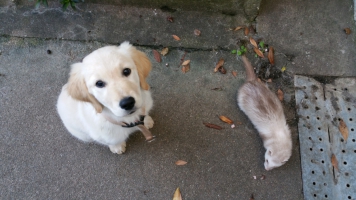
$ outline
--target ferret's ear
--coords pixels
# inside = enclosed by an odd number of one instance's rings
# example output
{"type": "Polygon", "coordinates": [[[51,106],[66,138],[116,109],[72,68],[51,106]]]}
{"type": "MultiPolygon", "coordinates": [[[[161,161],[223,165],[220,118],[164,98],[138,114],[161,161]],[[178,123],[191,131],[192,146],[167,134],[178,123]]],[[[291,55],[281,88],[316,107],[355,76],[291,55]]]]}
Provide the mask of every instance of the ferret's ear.
{"type": "Polygon", "coordinates": [[[80,72],[83,70],[84,64],[82,63],[77,63],[72,65],[72,68],[70,74],[69,80],[67,86],[67,90],[70,96],[75,99],[81,101],[88,102],[92,104],[97,112],[97,113],[101,113],[103,109],[103,105],[99,103],[95,97],[91,94],[89,92],[85,82],[84,75],[80,72]]]}
{"type": "Polygon", "coordinates": [[[270,150],[268,150],[268,153],[271,157],[272,155],[272,151],[270,150]]]}
{"type": "Polygon", "coordinates": [[[147,56],[142,52],[137,50],[135,47],[131,47],[131,52],[132,58],[137,68],[138,73],[140,81],[140,85],[143,90],[149,90],[149,85],[146,80],[152,68],[151,63],[147,56]]]}

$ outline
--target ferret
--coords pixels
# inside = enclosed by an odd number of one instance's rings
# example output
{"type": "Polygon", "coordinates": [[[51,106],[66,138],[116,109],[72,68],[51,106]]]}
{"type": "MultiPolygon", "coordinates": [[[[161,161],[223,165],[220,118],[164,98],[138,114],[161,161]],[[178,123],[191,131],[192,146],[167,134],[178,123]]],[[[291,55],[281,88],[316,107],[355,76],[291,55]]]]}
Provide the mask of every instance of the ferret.
{"type": "Polygon", "coordinates": [[[264,166],[266,170],[270,170],[286,163],[289,159],[292,153],[292,142],[290,130],[287,124],[281,103],[277,96],[264,84],[258,80],[251,64],[245,56],[241,56],[246,70],[246,82],[239,88],[237,97],[238,105],[242,111],[246,114],[258,131],[261,138],[262,138],[265,149],[266,149],[264,166]]]}

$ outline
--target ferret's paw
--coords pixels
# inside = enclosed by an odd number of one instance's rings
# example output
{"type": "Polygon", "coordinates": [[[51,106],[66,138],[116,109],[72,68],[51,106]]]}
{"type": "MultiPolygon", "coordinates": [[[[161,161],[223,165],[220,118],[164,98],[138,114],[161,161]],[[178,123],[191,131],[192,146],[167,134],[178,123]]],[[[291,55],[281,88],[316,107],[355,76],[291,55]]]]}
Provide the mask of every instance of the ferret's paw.
{"type": "Polygon", "coordinates": [[[147,115],[146,117],[145,115],[144,124],[147,129],[148,129],[152,128],[154,124],[154,122],[152,118],[150,117],[152,116],[147,115]]]}
{"type": "Polygon", "coordinates": [[[109,145],[109,147],[112,153],[123,154],[126,150],[126,142],[124,142],[119,144],[113,145],[109,145]]]}

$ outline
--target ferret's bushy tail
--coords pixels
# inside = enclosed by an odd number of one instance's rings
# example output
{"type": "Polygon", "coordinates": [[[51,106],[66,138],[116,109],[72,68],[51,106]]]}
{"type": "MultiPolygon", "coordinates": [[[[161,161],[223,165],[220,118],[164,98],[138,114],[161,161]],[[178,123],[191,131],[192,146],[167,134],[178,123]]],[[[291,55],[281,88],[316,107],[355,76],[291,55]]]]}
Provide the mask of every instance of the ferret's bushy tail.
{"type": "Polygon", "coordinates": [[[257,78],[253,67],[245,55],[242,55],[242,61],[244,62],[244,66],[246,71],[246,81],[252,81],[256,79],[257,78]]]}

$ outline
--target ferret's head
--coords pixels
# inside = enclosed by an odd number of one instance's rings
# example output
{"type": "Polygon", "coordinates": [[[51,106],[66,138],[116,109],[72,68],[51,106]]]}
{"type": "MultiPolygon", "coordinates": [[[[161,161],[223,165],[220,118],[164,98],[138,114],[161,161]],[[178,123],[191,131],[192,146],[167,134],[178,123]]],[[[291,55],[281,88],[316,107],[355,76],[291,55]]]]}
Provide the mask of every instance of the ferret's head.
{"type": "Polygon", "coordinates": [[[266,170],[271,170],[274,168],[279,167],[286,163],[289,159],[292,153],[292,144],[290,132],[288,125],[283,131],[285,132],[278,134],[280,136],[276,142],[271,144],[270,145],[267,149],[265,155],[265,160],[264,165],[266,170]]]}

